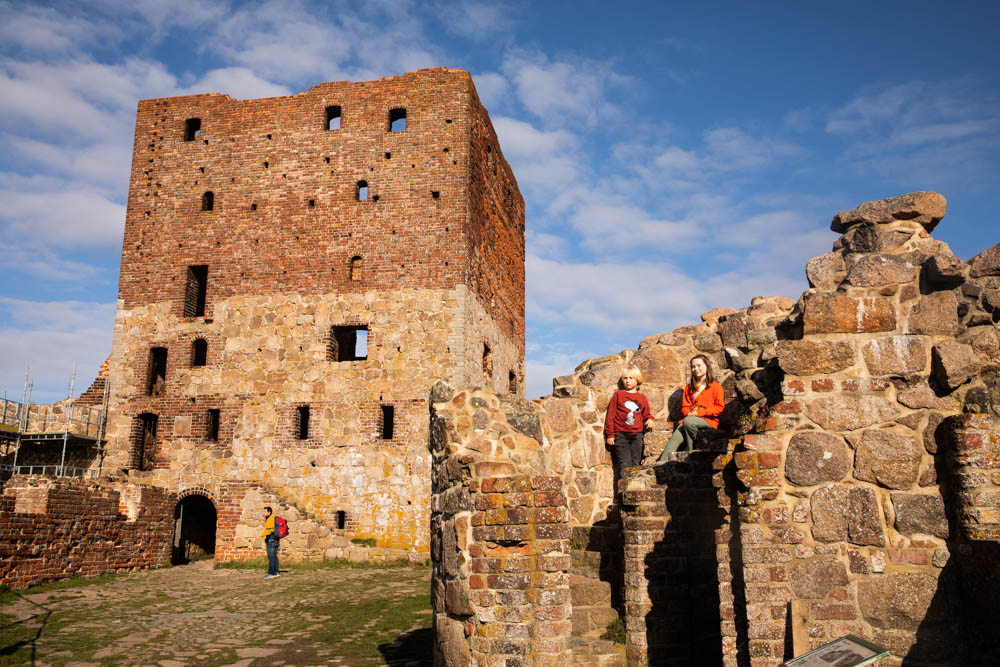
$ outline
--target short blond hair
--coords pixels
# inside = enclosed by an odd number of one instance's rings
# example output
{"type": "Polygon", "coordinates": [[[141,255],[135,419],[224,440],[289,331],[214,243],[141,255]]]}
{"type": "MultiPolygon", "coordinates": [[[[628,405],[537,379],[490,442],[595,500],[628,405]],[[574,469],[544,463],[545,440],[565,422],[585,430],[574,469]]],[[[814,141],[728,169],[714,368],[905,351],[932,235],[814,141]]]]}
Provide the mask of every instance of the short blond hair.
{"type": "Polygon", "coordinates": [[[620,382],[626,375],[633,377],[636,381],[638,386],[643,383],[643,379],[641,370],[635,366],[628,366],[622,373],[619,379],[620,382]]]}

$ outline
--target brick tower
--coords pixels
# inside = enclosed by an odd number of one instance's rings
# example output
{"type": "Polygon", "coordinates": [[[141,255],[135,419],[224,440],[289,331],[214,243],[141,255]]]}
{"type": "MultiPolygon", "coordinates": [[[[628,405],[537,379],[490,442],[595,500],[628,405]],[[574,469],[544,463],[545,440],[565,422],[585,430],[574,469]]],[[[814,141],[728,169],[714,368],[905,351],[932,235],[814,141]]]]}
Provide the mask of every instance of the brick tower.
{"type": "Polygon", "coordinates": [[[111,364],[112,390],[105,471],[127,469],[132,477],[182,494],[207,496],[219,514],[214,550],[221,561],[251,555],[262,505],[274,504],[298,517],[304,538],[293,543],[306,557],[349,539],[427,553],[431,470],[427,447],[428,393],[436,379],[523,395],[524,339],[524,203],[468,72],[433,68],[375,81],[325,83],[290,97],[238,101],[220,93],[139,101],[111,364]]]}

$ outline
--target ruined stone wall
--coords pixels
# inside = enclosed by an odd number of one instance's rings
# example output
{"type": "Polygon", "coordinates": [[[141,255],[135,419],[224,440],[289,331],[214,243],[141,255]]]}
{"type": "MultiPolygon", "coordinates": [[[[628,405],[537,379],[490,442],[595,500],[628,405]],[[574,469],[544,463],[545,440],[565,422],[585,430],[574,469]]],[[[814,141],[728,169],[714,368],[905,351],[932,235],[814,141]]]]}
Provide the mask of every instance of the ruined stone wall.
{"type": "Polygon", "coordinates": [[[547,472],[562,478],[573,528],[614,520],[609,459],[600,438],[607,401],[622,370],[631,362],[642,368],[657,425],[647,439],[646,464],[660,452],[675,418],[688,357],[706,352],[726,390],[727,406],[720,432],[698,444],[703,452],[673,454],[668,462],[631,474],[621,505],[629,660],[664,664],[694,655],[717,664],[772,665],[850,632],[890,648],[890,664],[989,664],[989,630],[998,618],[987,601],[997,589],[997,448],[1000,411],[1000,244],[963,263],[929,233],[946,212],[943,196],[922,191],[867,204],[836,215],[831,227],[842,235],[830,253],[810,260],[806,273],[812,287],[798,300],[756,297],[746,309],[716,309],[702,316],[703,323],[644,338],[638,349],[583,362],[573,375],[554,379],[554,394],[534,403],[547,472]],[[702,603],[714,585],[715,615],[702,603]],[[705,623],[714,623],[719,632],[701,632],[705,623]],[[704,658],[711,643],[719,653],[704,658]]]}
{"type": "Polygon", "coordinates": [[[432,604],[434,612],[435,663],[452,666],[507,664],[570,664],[570,649],[569,530],[565,491],[559,477],[541,474],[547,467],[542,446],[526,433],[537,433],[537,415],[525,401],[505,401],[483,391],[458,391],[441,382],[432,391],[431,445],[434,461],[432,508],[432,604]]]}
{"type": "Polygon", "coordinates": [[[205,488],[220,512],[242,516],[230,544],[219,543],[219,558],[230,558],[250,548],[256,516],[241,505],[219,506],[234,484],[258,489],[317,524],[315,545],[286,545],[299,556],[338,552],[344,539],[374,541],[378,550],[406,549],[427,555],[431,466],[427,449],[427,393],[436,378],[523,395],[523,202],[467,72],[439,68],[371,82],[321,84],[293,97],[239,101],[219,94],[141,101],[139,105],[117,315],[109,373],[113,380],[105,470],[147,467],[137,478],[171,490],[205,488]],[[342,360],[335,327],[367,328],[367,349],[342,360]],[[204,314],[194,315],[191,306],[200,278],[187,272],[190,266],[207,266],[204,314]],[[166,349],[166,373],[150,392],[153,348],[166,349]],[[477,152],[489,144],[493,178],[486,185],[477,152]],[[156,419],[156,437],[146,444],[141,436],[143,417],[156,419]],[[390,119],[405,109],[405,131],[391,131],[390,119]],[[301,408],[308,408],[308,434],[300,438],[301,408]],[[327,119],[336,107],[340,126],[328,130],[327,119]],[[506,276],[487,285],[480,275],[493,272],[506,276]],[[196,357],[196,341],[208,348],[202,365],[196,357]],[[213,411],[218,411],[218,437],[212,437],[213,411]],[[192,119],[198,119],[196,136],[186,134],[192,119]]]}
{"type": "Polygon", "coordinates": [[[0,501],[0,584],[14,588],[24,588],[41,582],[136,570],[165,565],[169,562],[174,531],[176,495],[153,488],[132,484],[114,484],[38,476],[15,476],[5,483],[0,501]]]}

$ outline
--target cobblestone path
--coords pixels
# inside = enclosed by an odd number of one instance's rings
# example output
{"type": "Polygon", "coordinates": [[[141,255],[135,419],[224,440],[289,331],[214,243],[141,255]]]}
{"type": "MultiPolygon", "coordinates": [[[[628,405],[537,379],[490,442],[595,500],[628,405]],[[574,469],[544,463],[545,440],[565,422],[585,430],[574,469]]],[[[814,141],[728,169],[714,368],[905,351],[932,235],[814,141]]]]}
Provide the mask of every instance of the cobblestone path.
{"type": "Polygon", "coordinates": [[[431,664],[431,616],[429,600],[430,569],[413,567],[310,569],[284,570],[277,579],[263,580],[263,570],[214,569],[210,560],[184,566],[120,576],[92,584],[36,593],[7,595],[0,609],[0,665],[155,665],[161,667],[192,665],[270,666],[285,665],[377,665],[422,666],[431,664]]]}

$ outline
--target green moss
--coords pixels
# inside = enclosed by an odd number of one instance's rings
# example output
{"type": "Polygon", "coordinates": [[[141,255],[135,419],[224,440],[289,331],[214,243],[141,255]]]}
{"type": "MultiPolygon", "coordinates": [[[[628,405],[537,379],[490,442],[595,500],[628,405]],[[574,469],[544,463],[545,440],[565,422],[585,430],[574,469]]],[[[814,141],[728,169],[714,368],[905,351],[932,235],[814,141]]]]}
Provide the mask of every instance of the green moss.
{"type": "Polygon", "coordinates": [[[608,624],[605,633],[601,635],[601,639],[611,641],[615,643],[624,645],[626,642],[626,634],[624,625],[622,620],[619,618],[608,624]]]}

